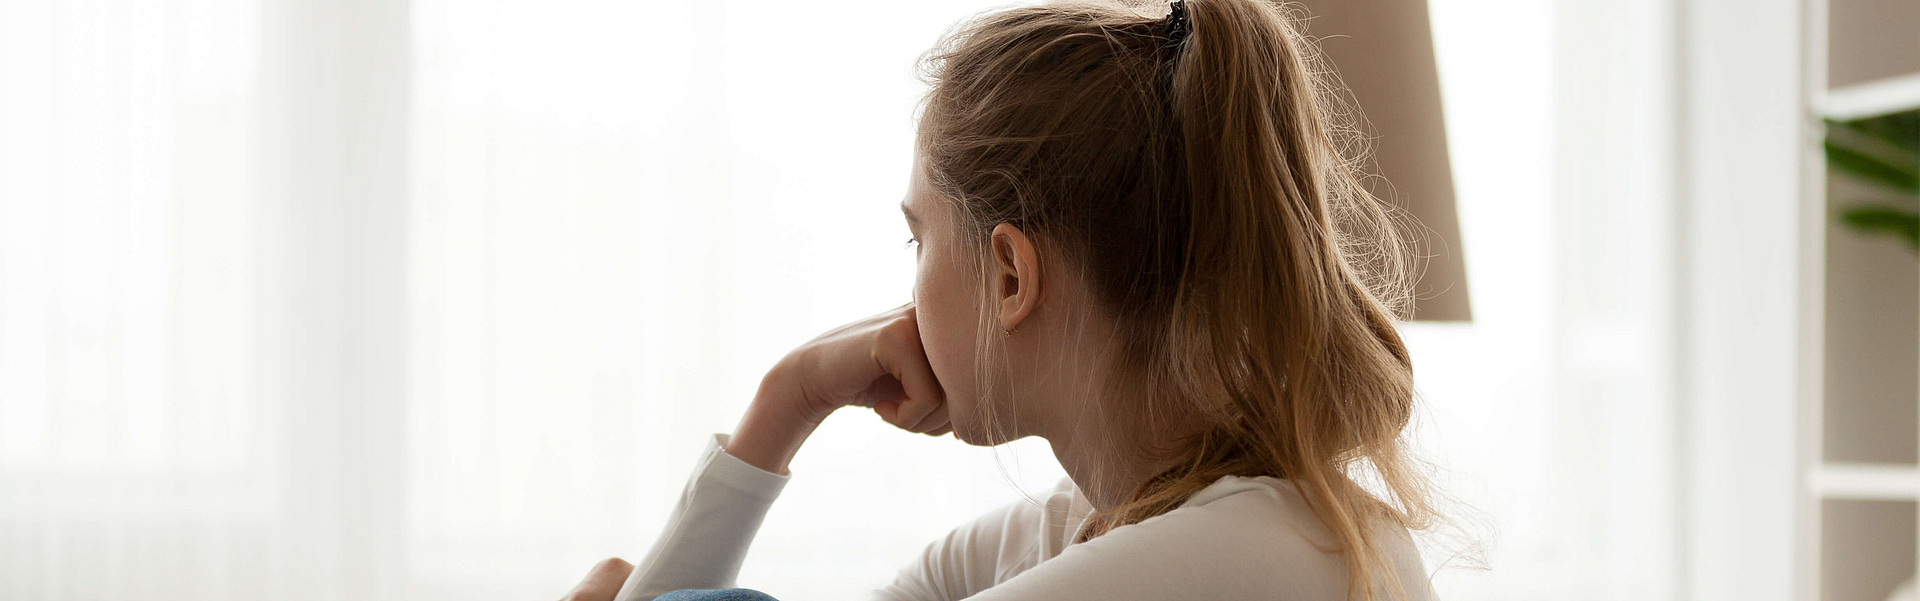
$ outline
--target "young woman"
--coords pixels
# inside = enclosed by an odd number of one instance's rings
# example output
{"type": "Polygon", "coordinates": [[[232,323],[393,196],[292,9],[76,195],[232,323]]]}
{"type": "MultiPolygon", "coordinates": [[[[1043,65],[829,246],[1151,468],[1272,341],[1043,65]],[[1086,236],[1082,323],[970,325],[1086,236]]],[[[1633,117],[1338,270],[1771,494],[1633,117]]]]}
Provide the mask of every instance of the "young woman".
{"type": "Polygon", "coordinates": [[[918,246],[913,303],[828,332],[794,350],[768,371],[735,433],[714,437],[665,530],[638,569],[614,559],[602,564],[569,598],[634,600],[767,597],[730,587],[762,517],[786,481],[789,461],[820,422],[842,406],[865,406],[902,429],[988,446],[1036,435],[1047,440],[1069,476],[1040,506],[1018,501],[961,526],[931,545],[874,596],[886,600],[1426,599],[1429,580],[1407,531],[1423,527],[1431,512],[1421,477],[1402,453],[1400,436],[1414,406],[1409,357],[1393,326],[1407,299],[1399,245],[1385,207],[1359,187],[1311,53],[1281,9],[1262,0],[1192,0],[1145,8],[1105,0],[1060,2],[993,12],[962,24],[925,58],[931,88],[920,113],[916,163],[902,209],[918,246]]]}

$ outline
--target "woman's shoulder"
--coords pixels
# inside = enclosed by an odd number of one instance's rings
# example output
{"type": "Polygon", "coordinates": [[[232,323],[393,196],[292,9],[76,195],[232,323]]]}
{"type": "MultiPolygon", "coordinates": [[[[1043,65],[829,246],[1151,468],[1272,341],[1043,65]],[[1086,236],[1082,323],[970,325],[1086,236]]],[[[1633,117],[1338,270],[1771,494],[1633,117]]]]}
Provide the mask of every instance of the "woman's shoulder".
{"type": "MultiPolygon", "coordinates": [[[[1271,542],[1282,541],[1329,549],[1334,547],[1334,539],[1290,481],[1268,476],[1224,476],[1196,493],[1175,509],[1132,525],[1117,528],[1107,536],[1132,530],[1135,537],[1149,532],[1158,537],[1191,535],[1212,540],[1243,539],[1271,542]]],[[[1091,507],[1069,480],[1063,479],[1045,505],[1026,509],[1033,513],[1061,513],[1053,507],[1074,507],[1073,517],[1084,519],[1091,507]]],[[[1082,545],[1108,538],[1103,536],[1082,545]]]]}
{"type": "Polygon", "coordinates": [[[1228,475],[1221,478],[1196,493],[1179,507],[1165,514],[1143,521],[1140,526],[1161,518],[1182,522],[1184,526],[1224,528],[1264,540],[1279,540],[1327,549],[1335,548],[1335,539],[1290,481],[1270,476],[1249,477],[1228,475]],[[1275,537],[1276,533],[1290,536],[1275,537]]]}
{"type": "MultiPolygon", "coordinates": [[[[1289,481],[1271,477],[1225,476],[1199,491],[1175,509],[1131,525],[1121,527],[1083,544],[1088,552],[1139,551],[1176,564],[1207,567],[1209,571],[1232,572],[1252,578],[1280,578],[1313,588],[1340,584],[1320,581],[1344,577],[1344,562],[1332,552],[1337,549],[1334,539],[1289,481]]],[[[1224,573],[1215,573],[1212,577],[1230,577],[1224,573]]]]}
{"type": "MultiPolygon", "coordinates": [[[[1183,581],[1200,589],[1227,592],[1289,591],[1291,599],[1344,598],[1347,578],[1346,566],[1335,537],[1290,481],[1269,476],[1226,476],[1205,487],[1176,509],[1065,549],[1059,559],[1080,555],[1113,574],[1148,573],[1183,581]]],[[[1376,539],[1402,582],[1425,582],[1426,574],[1408,531],[1394,524],[1376,524],[1379,534],[1376,539]]]]}
{"type": "Polygon", "coordinates": [[[954,528],[945,536],[930,543],[916,560],[903,567],[892,583],[878,590],[877,599],[958,599],[970,597],[1025,572],[1060,553],[1091,509],[1067,478],[1049,489],[1023,492],[1019,498],[988,511],[954,528]]]}
{"type": "MultiPolygon", "coordinates": [[[[979,599],[1161,599],[1185,597],[1251,595],[1264,598],[1282,592],[1292,599],[1345,599],[1346,572],[1331,535],[1290,482],[1276,478],[1227,476],[1202,489],[1176,509],[1081,543],[1073,543],[1092,508],[1071,481],[1064,478],[1050,490],[1038,491],[976,518],[930,546],[920,562],[910,567],[892,587],[892,598],[953,599],[980,595],[979,599]],[[918,588],[927,594],[905,594],[918,588]]],[[[1405,529],[1388,530],[1378,539],[1396,562],[1402,582],[1426,577],[1405,529]]]]}

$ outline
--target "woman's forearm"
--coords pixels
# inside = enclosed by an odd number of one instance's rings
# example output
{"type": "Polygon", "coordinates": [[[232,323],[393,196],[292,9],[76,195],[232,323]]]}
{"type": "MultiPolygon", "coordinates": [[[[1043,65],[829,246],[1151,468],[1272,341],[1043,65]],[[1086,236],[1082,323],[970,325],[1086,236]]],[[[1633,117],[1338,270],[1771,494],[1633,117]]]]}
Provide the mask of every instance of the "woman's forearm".
{"type": "Polygon", "coordinates": [[[753,400],[726,444],[724,451],[750,465],[775,474],[787,475],[789,464],[804,442],[818,426],[822,417],[804,415],[797,409],[805,404],[795,396],[801,390],[790,378],[792,371],[783,362],[765,376],[753,400]]]}

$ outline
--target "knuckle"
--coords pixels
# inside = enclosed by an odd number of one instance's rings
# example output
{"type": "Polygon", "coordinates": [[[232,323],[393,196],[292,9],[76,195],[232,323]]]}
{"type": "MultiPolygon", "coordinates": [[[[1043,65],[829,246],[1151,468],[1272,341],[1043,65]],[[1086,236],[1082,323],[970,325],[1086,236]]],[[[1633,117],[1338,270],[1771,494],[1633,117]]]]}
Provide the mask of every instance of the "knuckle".
{"type": "Polygon", "coordinates": [[[620,568],[626,568],[631,566],[626,561],[618,557],[610,557],[599,562],[592,568],[596,571],[601,571],[620,568]]]}
{"type": "Polygon", "coordinates": [[[903,322],[899,319],[894,319],[883,325],[877,335],[876,338],[888,344],[896,343],[901,339],[903,327],[899,324],[903,322]]]}
{"type": "Polygon", "coordinates": [[[917,337],[917,319],[911,314],[907,314],[896,317],[890,324],[890,329],[896,330],[897,335],[908,337],[917,337]]]}

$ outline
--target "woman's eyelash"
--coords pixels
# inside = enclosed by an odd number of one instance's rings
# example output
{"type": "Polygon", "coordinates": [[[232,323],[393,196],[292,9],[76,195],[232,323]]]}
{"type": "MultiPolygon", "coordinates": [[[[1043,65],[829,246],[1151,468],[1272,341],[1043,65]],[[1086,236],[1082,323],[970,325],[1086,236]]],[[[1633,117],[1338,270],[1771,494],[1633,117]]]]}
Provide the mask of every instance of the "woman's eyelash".
{"type": "Polygon", "coordinates": [[[918,242],[917,238],[909,238],[903,245],[902,249],[910,249],[919,243],[918,242]]]}

